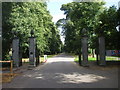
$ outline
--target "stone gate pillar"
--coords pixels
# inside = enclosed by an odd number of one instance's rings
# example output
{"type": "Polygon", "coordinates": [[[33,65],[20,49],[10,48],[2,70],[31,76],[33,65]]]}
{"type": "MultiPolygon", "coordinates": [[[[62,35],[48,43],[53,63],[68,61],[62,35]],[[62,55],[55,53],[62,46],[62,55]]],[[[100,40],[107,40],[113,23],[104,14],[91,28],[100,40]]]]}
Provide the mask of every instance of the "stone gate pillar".
{"type": "Polygon", "coordinates": [[[22,66],[19,64],[21,63],[19,55],[19,38],[18,37],[14,37],[12,43],[12,53],[13,65],[16,67],[22,66]]]}
{"type": "Polygon", "coordinates": [[[81,65],[84,66],[89,66],[88,63],[88,39],[87,32],[85,28],[83,28],[82,33],[82,37],[81,41],[82,45],[82,50],[81,48],[82,52],[82,61],[81,65]]]}
{"type": "Polygon", "coordinates": [[[35,53],[36,55],[35,51],[36,53],[35,49],[36,49],[35,37],[33,36],[34,32],[32,30],[31,33],[31,37],[29,37],[29,65],[32,66],[36,66],[36,60],[35,55],[36,57],[35,53]]]}
{"type": "Polygon", "coordinates": [[[104,36],[100,36],[99,39],[99,65],[106,65],[105,54],[105,40],[104,36]]]}

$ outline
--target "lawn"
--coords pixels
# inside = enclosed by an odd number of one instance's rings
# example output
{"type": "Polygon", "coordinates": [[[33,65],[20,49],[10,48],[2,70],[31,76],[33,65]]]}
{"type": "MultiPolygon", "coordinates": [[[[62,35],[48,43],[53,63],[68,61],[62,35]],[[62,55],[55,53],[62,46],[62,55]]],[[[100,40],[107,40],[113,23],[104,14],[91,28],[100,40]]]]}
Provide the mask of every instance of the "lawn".
{"type": "MultiPolygon", "coordinates": [[[[120,59],[117,58],[120,58],[120,57],[110,56],[106,56],[106,61],[120,61],[120,59]]],[[[88,56],[88,60],[91,61],[96,61],[96,59],[97,58],[93,57],[88,56]]],[[[78,62],[78,56],[75,56],[75,57],[74,61],[78,62]]]]}
{"type": "MultiPolygon", "coordinates": [[[[27,63],[29,62],[29,58],[22,58],[22,62],[27,63]]],[[[44,62],[44,56],[42,56],[41,55],[40,60],[41,63],[44,62]]],[[[50,58],[55,56],[57,55],[47,55],[47,58],[50,58]]]]}

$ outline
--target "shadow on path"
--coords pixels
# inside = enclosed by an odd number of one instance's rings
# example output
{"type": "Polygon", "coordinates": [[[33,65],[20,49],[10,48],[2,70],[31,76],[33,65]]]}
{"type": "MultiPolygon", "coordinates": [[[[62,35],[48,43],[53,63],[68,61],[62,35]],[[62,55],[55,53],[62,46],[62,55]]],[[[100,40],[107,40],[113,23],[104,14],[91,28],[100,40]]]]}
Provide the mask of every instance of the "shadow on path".
{"type": "Polygon", "coordinates": [[[3,84],[3,88],[117,88],[118,86],[118,70],[117,68],[107,69],[103,68],[105,67],[98,68],[98,66],[93,68],[94,67],[83,67],[79,66],[74,63],[74,58],[71,56],[63,54],[59,54],[61,55],[56,56],[53,58],[48,59],[47,63],[45,65],[36,67],[35,69],[24,72],[22,76],[19,76],[17,77],[10,83],[3,84]]]}

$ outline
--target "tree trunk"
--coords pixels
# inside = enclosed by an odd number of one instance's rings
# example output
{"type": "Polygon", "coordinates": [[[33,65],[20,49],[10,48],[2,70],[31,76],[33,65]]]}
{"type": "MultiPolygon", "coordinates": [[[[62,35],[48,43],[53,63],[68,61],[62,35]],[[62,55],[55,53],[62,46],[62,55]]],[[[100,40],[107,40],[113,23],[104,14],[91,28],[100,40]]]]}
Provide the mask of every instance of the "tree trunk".
{"type": "Polygon", "coordinates": [[[99,54],[98,51],[99,53],[98,48],[96,48],[96,56],[97,66],[99,63],[99,56],[98,58],[99,54]]]}
{"type": "Polygon", "coordinates": [[[92,56],[94,59],[94,50],[92,48],[92,56]]]}
{"type": "Polygon", "coordinates": [[[78,56],[79,60],[79,65],[81,65],[81,55],[80,51],[78,56]]]}

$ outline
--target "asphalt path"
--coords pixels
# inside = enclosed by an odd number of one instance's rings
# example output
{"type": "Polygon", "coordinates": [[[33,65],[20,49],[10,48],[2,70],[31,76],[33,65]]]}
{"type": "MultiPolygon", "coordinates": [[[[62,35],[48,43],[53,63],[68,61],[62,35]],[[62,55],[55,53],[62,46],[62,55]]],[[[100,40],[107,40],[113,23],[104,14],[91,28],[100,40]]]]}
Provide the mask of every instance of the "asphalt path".
{"type": "Polygon", "coordinates": [[[11,83],[5,83],[3,84],[3,88],[118,88],[118,68],[109,68],[96,66],[84,67],[80,66],[74,62],[74,57],[70,56],[71,55],[63,54],[63,53],[61,54],[56,56],[52,58],[49,58],[45,64],[44,65],[40,65],[32,70],[28,70],[21,75],[17,76],[13,79],[11,83]]]}

